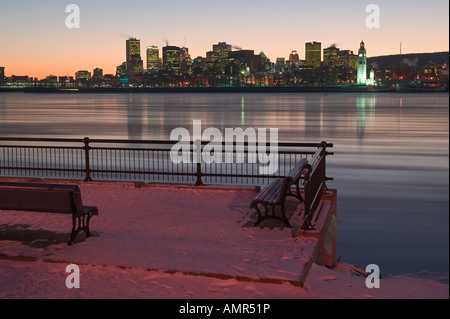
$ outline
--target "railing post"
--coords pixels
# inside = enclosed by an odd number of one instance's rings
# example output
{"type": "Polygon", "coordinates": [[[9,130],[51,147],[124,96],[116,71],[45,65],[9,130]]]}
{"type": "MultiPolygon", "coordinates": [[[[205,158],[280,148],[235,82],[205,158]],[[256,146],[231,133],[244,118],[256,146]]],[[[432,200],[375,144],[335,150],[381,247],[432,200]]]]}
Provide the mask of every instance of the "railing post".
{"type": "MultiPolygon", "coordinates": [[[[332,152],[328,152],[327,149],[328,143],[324,141],[320,144],[323,146],[324,152],[324,162],[325,162],[324,166],[324,170],[326,170],[326,157],[330,155],[334,155],[334,153],[332,152]]],[[[326,171],[324,171],[325,181],[333,181],[334,179],[334,178],[326,176],[326,171]]],[[[325,188],[327,188],[326,186],[325,184],[325,188]]]]}
{"type": "Polygon", "coordinates": [[[84,180],[85,182],[92,181],[91,174],[90,176],[91,171],[90,166],[90,161],[89,152],[91,148],[89,144],[90,143],[90,139],[87,137],[83,138],[84,146],[83,148],[85,153],[85,178],[84,180]]]}
{"type": "Polygon", "coordinates": [[[326,155],[326,152],[328,143],[326,141],[322,141],[319,145],[319,148],[323,148],[324,152],[324,155],[326,155]]]}
{"type": "Polygon", "coordinates": [[[198,139],[193,142],[193,160],[195,164],[196,162],[196,175],[197,179],[195,185],[196,186],[203,186],[202,178],[201,165],[202,159],[201,154],[202,148],[202,144],[200,139],[198,139]]]}
{"type": "Polygon", "coordinates": [[[201,163],[197,163],[197,170],[196,174],[197,178],[195,185],[196,186],[202,186],[204,185],[202,181],[202,180],[201,163]]]}

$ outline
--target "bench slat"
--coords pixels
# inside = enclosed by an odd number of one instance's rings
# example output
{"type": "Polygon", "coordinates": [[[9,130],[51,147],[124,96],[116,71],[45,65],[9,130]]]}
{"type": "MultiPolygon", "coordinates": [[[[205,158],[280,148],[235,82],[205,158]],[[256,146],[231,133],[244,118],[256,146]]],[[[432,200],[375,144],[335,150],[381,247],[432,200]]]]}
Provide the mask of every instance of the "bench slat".
{"type": "Polygon", "coordinates": [[[73,214],[75,208],[72,201],[72,193],[56,191],[57,192],[39,190],[38,192],[34,190],[20,190],[17,192],[19,195],[19,202],[20,210],[33,211],[44,213],[72,214],[73,214]]]}
{"type": "Polygon", "coordinates": [[[282,178],[277,178],[257,196],[255,200],[269,203],[270,202],[276,202],[276,201],[278,197],[281,185],[284,179],[282,178]]]}

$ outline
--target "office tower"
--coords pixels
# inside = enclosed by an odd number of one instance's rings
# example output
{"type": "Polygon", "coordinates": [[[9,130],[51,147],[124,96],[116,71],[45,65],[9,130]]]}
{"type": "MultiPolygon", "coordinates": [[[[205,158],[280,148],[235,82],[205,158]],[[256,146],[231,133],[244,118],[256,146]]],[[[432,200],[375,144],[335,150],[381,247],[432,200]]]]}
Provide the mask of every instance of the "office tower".
{"type": "Polygon", "coordinates": [[[275,67],[276,71],[280,72],[284,72],[285,70],[286,62],[285,58],[279,57],[277,57],[276,60],[275,67]]]}
{"type": "Polygon", "coordinates": [[[321,53],[322,55],[321,48],[321,43],[319,42],[309,42],[305,44],[305,50],[306,64],[307,66],[311,66],[315,68],[319,68],[321,63],[321,53]]]}
{"type": "Polygon", "coordinates": [[[189,52],[188,48],[183,47],[180,51],[180,72],[185,75],[189,75],[192,74],[193,66],[193,62],[189,53],[189,52]]]}
{"type": "Polygon", "coordinates": [[[227,64],[228,60],[229,53],[232,51],[232,46],[228,44],[225,42],[220,42],[217,44],[213,45],[213,52],[211,60],[217,64],[219,71],[224,72],[226,64],[227,64]]]}
{"type": "Polygon", "coordinates": [[[360,45],[360,47],[358,55],[358,59],[357,80],[357,84],[360,85],[366,85],[367,79],[367,56],[364,42],[362,41],[360,45]]]}
{"type": "Polygon", "coordinates": [[[166,46],[164,47],[163,48],[163,64],[164,70],[171,72],[172,72],[176,75],[179,75],[181,71],[181,63],[183,54],[182,53],[182,49],[178,47],[174,46],[166,46]]]}
{"type": "Polygon", "coordinates": [[[74,77],[72,76],[59,76],[58,78],[58,82],[62,84],[70,84],[74,82],[74,77]]]}
{"type": "Polygon", "coordinates": [[[224,58],[226,58],[228,54],[232,49],[232,46],[228,44],[225,42],[219,42],[218,44],[214,44],[213,47],[213,51],[218,53],[218,55],[224,58]]]}
{"type": "Polygon", "coordinates": [[[242,71],[247,70],[251,72],[258,72],[259,68],[263,67],[262,65],[263,57],[260,55],[255,55],[253,50],[240,50],[238,51],[233,51],[229,52],[228,64],[232,64],[237,67],[242,71]]]}
{"type": "Polygon", "coordinates": [[[193,70],[198,73],[199,73],[203,72],[206,68],[206,59],[203,57],[199,56],[193,60],[193,70]]]}
{"type": "Polygon", "coordinates": [[[155,72],[159,70],[161,65],[161,60],[159,56],[159,48],[156,46],[149,46],[151,47],[147,47],[147,70],[150,72],[155,72]]]}
{"type": "Polygon", "coordinates": [[[5,83],[6,82],[5,79],[5,67],[0,67],[0,85],[5,83]]]}
{"type": "Polygon", "coordinates": [[[337,67],[341,67],[349,69],[356,71],[358,66],[358,56],[352,53],[354,52],[350,50],[340,50],[338,53],[336,65],[337,67]]]}
{"type": "Polygon", "coordinates": [[[129,76],[133,76],[142,72],[143,68],[143,62],[141,58],[140,45],[140,40],[139,40],[135,38],[129,38],[126,42],[126,63],[127,67],[126,68],[128,77],[129,76]]]}
{"type": "Polygon", "coordinates": [[[127,67],[126,69],[127,64],[128,63],[124,62],[122,64],[116,67],[116,76],[119,78],[126,75],[126,71],[127,67]]]}
{"type": "Polygon", "coordinates": [[[91,73],[88,71],[84,70],[80,70],[75,73],[75,76],[76,80],[81,81],[86,81],[91,79],[91,73]]]}
{"type": "Polygon", "coordinates": [[[103,80],[103,69],[97,68],[96,67],[93,71],[93,75],[92,78],[94,81],[98,81],[99,82],[103,80]]]}
{"type": "Polygon", "coordinates": [[[338,58],[340,50],[334,46],[330,46],[330,47],[324,49],[323,52],[323,61],[325,65],[331,68],[334,68],[338,66],[338,58]]]}
{"type": "Polygon", "coordinates": [[[289,58],[289,65],[292,67],[297,67],[300,61],[300,59],[297,51],[295,50],[293,50],[290,55],[289,58]]]}

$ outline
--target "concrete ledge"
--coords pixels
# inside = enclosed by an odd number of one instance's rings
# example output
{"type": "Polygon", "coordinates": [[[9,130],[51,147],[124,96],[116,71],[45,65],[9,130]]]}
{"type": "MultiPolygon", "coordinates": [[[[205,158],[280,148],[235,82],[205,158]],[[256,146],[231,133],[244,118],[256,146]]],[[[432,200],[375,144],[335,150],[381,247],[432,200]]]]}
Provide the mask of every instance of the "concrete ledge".
{"type": "MultiPolygon", "coordinates": [[[[330,224],[333,217],[337,217],[337,190],[333,189],[334,190],[328,190],[322,197],[322,199],[317,208],[312,222],[314,229],[312,230],[303,230],[299,228],[293,228],[293,237],[313,238],[317,239],[317,244],[311,257],[302,270],[299,281],[304,284],[311,268],[314,263],[317,263],[323,266],[333,266],[336,262],[336,239],[331,245],[331,253],[326,249],[325,244],[326,238],[329,231],[330,224]]],[[[303,212],[299,220],[304,220],[303,212]]]]}

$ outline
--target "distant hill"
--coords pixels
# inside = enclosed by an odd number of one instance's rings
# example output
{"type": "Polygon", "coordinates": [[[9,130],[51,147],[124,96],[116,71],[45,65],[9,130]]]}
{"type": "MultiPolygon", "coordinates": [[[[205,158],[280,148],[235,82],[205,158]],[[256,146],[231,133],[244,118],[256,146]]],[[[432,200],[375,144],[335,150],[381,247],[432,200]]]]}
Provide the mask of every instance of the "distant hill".
{"type": "Polygon", "coordinates": [[[441,65],[449,61],[449,52],[424,53],[402,54],[397,55],[381,56],[368,58],[368,65],[373,64],[375,68],[383,68],[387,67],[401,63],[406,63],[411,66],[415,66],[421,68],[430,62],[435,63],[441,65]]]}

